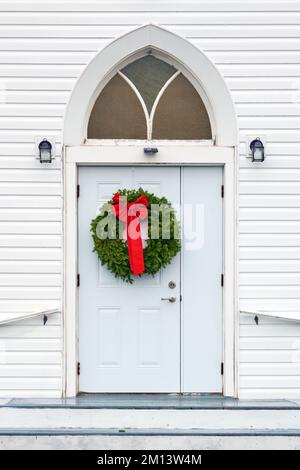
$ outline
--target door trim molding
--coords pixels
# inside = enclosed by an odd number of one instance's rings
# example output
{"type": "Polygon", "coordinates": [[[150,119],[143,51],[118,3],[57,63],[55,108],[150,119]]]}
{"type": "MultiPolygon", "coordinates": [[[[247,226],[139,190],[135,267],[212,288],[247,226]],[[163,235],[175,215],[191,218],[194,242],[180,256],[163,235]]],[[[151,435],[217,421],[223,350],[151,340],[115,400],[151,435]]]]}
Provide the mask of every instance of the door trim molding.
{"type": "Polygon", "coordinates": [[[202,99],[208,112],[214,137],[218,146],[229,146],[236,145],[238,141],[236,115],[234,106],[230,92],[221,74],[213,62],[198,48],[186,39],[160,26],[152,24],[147,24],[134,29],[115,39],[102,49],[96,55],[88,64],[77,81],[70,97],[66,110],[64,121],[64,132],[63,141],[65,145],[81,145],[85,142],[89,117],[94,104],[101,91],[116,72],[133,60],[145,55],[150,49],[154,55],[175,65],[195,87],[202,99]]]}
{"type": "Polygon", "coordinates": [[[174,146],[178,150],[172,153],[172,143],[168,146],[162,146],[156,157],[145,156],[142,144],[132,142],[122,146],[122,150],[118,145],[104,146],[88,145],[65,147],[63,152],[64,166],[64,291],[64,395],[68,397],[76,396],[78,392],[77,364],[78,360],[78,298],[77,275],[78,264],[77,257],[77,172],[78,166],[120,166],[124,165],[137,166],[167,165],[178,166],[224,166],[224,182],[225,192],[223,213],[224,217],[224,272],[223,305],[223,336],[224,340],[223,351],[224,362],[223,391],[224,395],[236,397],[238,393],[238,339],[237,250],[236,239],[237,235],[236,174],[236,147],[230,147],[203,146],[182,144],[174,146]],[[177,152],[181,146],[183,152],[177,152]]]}

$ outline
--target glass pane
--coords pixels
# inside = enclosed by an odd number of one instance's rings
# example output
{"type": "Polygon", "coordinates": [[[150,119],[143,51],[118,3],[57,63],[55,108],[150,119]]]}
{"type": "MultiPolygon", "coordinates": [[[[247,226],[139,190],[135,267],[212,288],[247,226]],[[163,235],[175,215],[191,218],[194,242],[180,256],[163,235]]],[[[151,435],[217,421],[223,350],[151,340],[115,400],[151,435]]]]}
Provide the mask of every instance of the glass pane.
{"type": "Polygon", "coordinates": [[[159,102],[154,115],[153,124],[153,128],[152,139],[176,139],[180,140],[205,139],[211,139],[211,128],[209,118],[204,103],[195,89],[181,73],[172,82],[166,89],[159,102]]]}
{"type": "Polygon", "coordinates": [[[135,93],[127,82],[117,73],[104,88],[97,99],[90,116],[88,127],[88,138],[93,139],[147,139],[147,127],[145,115],[142,106],[135,93]]]}
{"type": "Polygon", "coordinates": [[[167,81],[176,71],[174,67],[163,61],[151,55],[147,55],[131,63],[121,70],[122,73],[128,77],[138,90],[142,97],[150,114],[154,102],[160,90],[167,81]]]}

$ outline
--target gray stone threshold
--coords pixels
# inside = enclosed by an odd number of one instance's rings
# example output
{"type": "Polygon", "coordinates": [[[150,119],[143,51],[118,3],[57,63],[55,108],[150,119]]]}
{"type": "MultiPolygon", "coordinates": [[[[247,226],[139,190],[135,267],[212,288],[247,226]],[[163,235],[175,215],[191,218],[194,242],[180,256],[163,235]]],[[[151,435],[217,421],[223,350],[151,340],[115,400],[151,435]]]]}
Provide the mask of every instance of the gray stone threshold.
{"type": "Polygon", "coordinates": [[[29,429],[16,429],[9,428],[0,430],[0,436],[120,436],[118,437],[127,436],[217,436],[253,436],[257,437],[262,436],[280,436],[284,437],[300,436],[300,429],[290,429],[292,430],[280,429],[269,430],[261,429],[252,430],[246,429],[233,429],[229,430],[223,429],[210,430],[206,429],[184,430],[172,429],[168,430],[158,429],[146,429],[142,430],[138,429],[93,429],[95,428],[89,429],[68,429],[64,428],[54,429],[37,429],[33,428],[29,429]]]}
{"type": "Polygon", "coordinates": [[[50,399],[12,399],[0,401],[0,407],[21,408],[33,408],[37,409],[46,408],[56,409],[60,408],[73,409],[154,409],[206,409],[215,410],[222,409],[231,410],[235,409],[240,410],[300,410],[300,400],[242,400],[220,396],[194,395],[154,394],[82,394],[74,398],[50,399]]]}

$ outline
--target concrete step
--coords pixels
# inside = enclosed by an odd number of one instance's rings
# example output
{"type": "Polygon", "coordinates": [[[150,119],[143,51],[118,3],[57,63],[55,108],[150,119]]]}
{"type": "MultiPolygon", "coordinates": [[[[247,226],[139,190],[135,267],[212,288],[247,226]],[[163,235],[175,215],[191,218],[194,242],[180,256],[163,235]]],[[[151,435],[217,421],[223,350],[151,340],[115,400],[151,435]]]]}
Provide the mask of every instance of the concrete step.
{"type": "Polygon", "coordinates": [[[163,450],[167,449],[195,451],[204,450],[298,450],[300,447],[300,436],[272,436],[266,435],[256,436],[234,435],[236,436],[224,435],[188,435],[184,436],[176,435],[154,435],[150,436],[138,435],[126,435],[118,436],[109,434],[99,435],[67,434],[54,435],[49,434],[15,435],[9,434],[0,436],[0,450],[99,450],[163,450]]]}
{"type": "Polygon", "coordinates": [[[4,434],[8,430],[32,430],[32,428],[51,431],[72,430],[90,431],[113,430],[117,432],[126,432],[133,430],[144,432],[155,430],[160,433],[172,432],[189,433],[196,432],[200,433],[211,432],[215,434],[219,432],[228,433],[247,433],[260,432],[300,434],[300,409],[189,409],[101,409],[35,408],[7,407],[0,407],[0,433],[4,434]]]}

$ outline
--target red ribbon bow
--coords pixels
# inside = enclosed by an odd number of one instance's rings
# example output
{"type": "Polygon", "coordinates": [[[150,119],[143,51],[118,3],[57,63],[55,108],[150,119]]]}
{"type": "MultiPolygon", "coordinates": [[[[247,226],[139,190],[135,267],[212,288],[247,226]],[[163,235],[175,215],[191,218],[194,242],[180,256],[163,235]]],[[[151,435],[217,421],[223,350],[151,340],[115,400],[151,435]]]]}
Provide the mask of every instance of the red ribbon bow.
{"type": "Polygon", "coordinates": [[[147,207],[149,207],[149,203],[145,195],[141,196],[133,202],[127,203],[125,199],[118,193],[116,193],[113,198],[114,205],[113,206],[114,214],[122,221],[126,223],[126,228],[128,251],[130,266],[133,275],[139,275],[144,273],[144,264],[143,249],[140,228],[140,221],[145,219],[147,217],[148,213],[147,207]]]}

